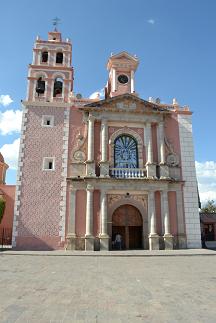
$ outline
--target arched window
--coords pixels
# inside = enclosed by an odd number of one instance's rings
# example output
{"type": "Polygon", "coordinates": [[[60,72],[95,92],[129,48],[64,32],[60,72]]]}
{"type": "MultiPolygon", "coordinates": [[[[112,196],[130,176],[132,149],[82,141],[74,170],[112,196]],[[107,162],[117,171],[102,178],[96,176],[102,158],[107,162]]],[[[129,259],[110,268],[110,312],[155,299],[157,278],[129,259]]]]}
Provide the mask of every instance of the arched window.
{"type": "Polygon", "coordinates": [[[48,52],[47,51],[43,51],[41,57],[41,62],[44,63],[48,62],[48,52]]]}
{"type": "Polygon", "coordinates": [[[40,94],[44,94],[45,90],[45,81],[43,77],[39,77],[37,81],[36,87],[36,91],[39,97],[40,94]]]}
{"type": "Polygon", "coordinates": [[[54,97],[58,96],[62,96],[63,86],[63,80],[59,77],[58,76],[55,80],[54,84],[53,95],[54,97]]]}
{"type": "Polygon", "coordinates": [[[61,64],[63,63],[63,53],[62,52],[58,52],[56,55],[56,63],[61,64]]]}
{"type": "Polygon", "coordinates": [[[114,167],[117,168],[138,168],[138,157],[137,142],[132,136],[125,134],[116,138],[114,142],[114,167]]]}

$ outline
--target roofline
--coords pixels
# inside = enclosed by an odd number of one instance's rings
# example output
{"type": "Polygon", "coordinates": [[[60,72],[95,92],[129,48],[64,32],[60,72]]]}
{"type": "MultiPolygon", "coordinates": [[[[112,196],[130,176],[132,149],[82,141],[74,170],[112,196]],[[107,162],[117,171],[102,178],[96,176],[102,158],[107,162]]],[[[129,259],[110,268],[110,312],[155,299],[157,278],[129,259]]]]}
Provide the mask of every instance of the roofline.
{"type": "Polygon", "coordinates": [[[111,102],[117,99],[126,98],[128,97],[145,104],[146,105],[147,105],[155,110],[156,110],[159,112],[164,112],[171,113],[169,112],[171,111],[164,107],[161,107],[160,104],[150,102],[142,99],[132,94],[128,93],[124,94],[122,94],[111,98],[107,98],[102,100],[90,103],[87,104],[82,107],[79,108],[81,109],[88,110],[88,108],[94,108],[99,107],[103,105],[111,102]]]}

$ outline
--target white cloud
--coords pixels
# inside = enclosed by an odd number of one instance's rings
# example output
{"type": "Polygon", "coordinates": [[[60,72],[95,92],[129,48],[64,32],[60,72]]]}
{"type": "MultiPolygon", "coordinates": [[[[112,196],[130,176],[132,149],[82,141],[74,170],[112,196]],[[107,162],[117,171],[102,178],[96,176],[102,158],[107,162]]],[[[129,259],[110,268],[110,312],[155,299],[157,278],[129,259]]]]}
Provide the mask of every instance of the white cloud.
{"type": "Polygon", "coordinates": [[[198,182],[199,191],[201,202],[205,202],[204,203],[208,200],[212,200],[216,201],[216,162],[212,161],[207,161],[202,163],[196,161],[195,166],[196,164],[196,170],[198,182]]]}
{"type": "Polygon", "coordinates": [[[14,132],[20,132],[21,127],[22,115],[22,111],[18,110],[7,110],[4,112],[0,112],[0,133],[3,135],[10,134],[14,132]]]}
{"type": "Polygon", "coordinates": [[[13,102],[13,101],[10,96],[11,95],[0,95],[0,104],[4,106],[7,106],[13,102]]]}
{"type": "Polygon", "coordinates": [[[99,99],[103,97],[104,97],[104,89],[100,89],[102,90],[94,92],[88,97],[91,99],[95,99],[99,98],[99,99]]]}
{"type": "Polygon", "coordinates": [[[10,169],[17,169],[17,164],[18,160],[19,148],[20,140],[19,138],[15,140],[14,141],[12,144],[4,144],[0,149],[0,151],[2,154],[6,163],[8,164],[10,169]]]}
{"type": "Polygon", "coordinates": [[[154,19],[151,19],[147,20],[148,23],[153,25],[154,23],[155,25],[155,20],[154,19]]]}

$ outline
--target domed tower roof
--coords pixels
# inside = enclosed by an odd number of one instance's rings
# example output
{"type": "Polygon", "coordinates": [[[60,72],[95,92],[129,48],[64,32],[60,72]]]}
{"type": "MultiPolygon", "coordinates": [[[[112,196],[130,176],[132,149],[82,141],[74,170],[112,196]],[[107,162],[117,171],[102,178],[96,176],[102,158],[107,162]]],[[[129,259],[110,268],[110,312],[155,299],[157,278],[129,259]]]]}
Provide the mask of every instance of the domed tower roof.
{"type": "Polygon", "coordinates": [[[2,154],[1,153],[0,151],[0,162],[4,163],[4,158],[2,154]]]}

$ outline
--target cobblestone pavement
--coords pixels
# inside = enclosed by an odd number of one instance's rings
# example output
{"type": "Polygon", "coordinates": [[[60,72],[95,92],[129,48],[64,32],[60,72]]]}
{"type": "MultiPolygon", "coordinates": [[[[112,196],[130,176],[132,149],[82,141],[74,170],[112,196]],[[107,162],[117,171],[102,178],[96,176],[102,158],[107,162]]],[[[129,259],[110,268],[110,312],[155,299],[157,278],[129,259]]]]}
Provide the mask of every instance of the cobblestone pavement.
{"type": "Polygon", "coordinates": [[[67,256],[61,253],[52,256],[41,253],[13,254],[2,252],[0,256],[0,323],[7,323],[43,323],[98,322],[185,322],[216,322],[216,261],[215,252],[197,255],[165,256],[143,257],[134,255],[129,257],[99,256],[67,256]]]}

